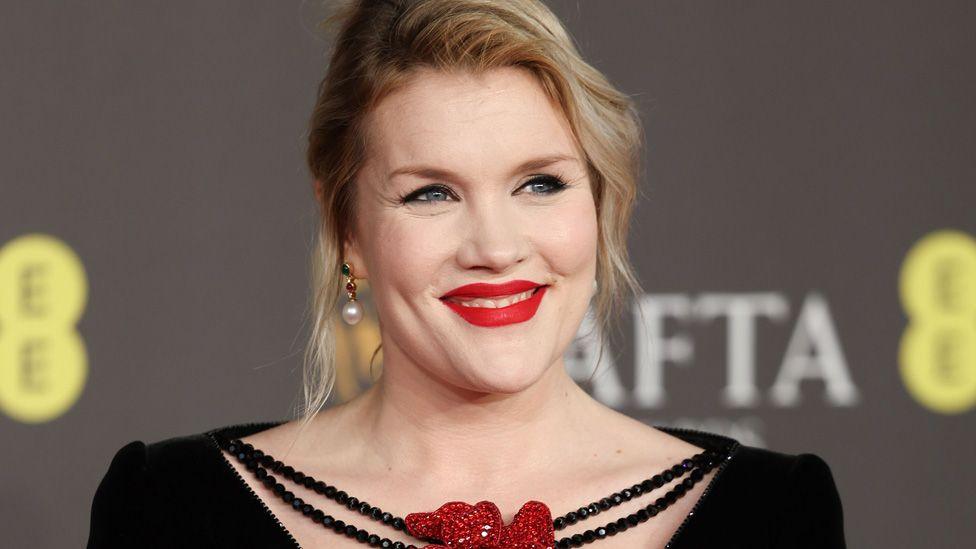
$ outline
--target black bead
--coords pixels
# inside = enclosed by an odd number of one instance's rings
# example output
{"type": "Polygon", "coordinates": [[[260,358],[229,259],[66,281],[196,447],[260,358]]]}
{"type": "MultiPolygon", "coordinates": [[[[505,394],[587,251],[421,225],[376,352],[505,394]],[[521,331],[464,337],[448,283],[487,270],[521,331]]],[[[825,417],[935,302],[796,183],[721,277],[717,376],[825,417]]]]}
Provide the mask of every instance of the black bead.
{"type": "Polygon", "coordinates": [[[284,485],[280,483],[276,483],[273,489],[275,493],[279,495],[283,494],[286,490],[285,486],[284,485]]]}
{"type": "Polygon", "coordinates": [[[570,524],[574,524],[579,521],[578,516],[575,512],[574,512],[570,512],[565,515],[566,522],[570,524]]]}
{"type": "Polygon", "coordinates": [[[276,484],[276,480],[274,476],[268,475],[262,479],[263,484],[267,487],[272,487],[276,484]]]}
{"type": "Polygon", "coordinates": [[[583,539],[582,535],[578,534],[574,534],[576,535],[571,536],[571,539],[574,547],[580,547],[583,543],[583,539]]]}
{"type": "Polygon", "coordinates": [[[681,484],[677,484],[673,489],[674,493],[678,496],[682,496],[686,492],[687,488],[682,482],[681,484]]]}
{"type": "Polygon", "coordinates": [[[383,524],[389,524],[393,519],[393,515],[387,512],[383,512],[380,518],[383,524]]]}
{"type": "Polygon", "coordinates": [[[266,469],[262,468],[258,468],[255,472],[256,477],[260,480],[263,480],[268,474],[266,469]]]}
{"type": "Polygon", "coordinates": [[[640,521],[639,520],[636,514],[631,514],[626,517],[627,524],[630,526],[634,526],[638,525],[640,521]]]}
{"type": "Polygon", "coordinates": [[[554,529],[557,530],[563,529],[566,525],[566,520],[562,517],[558,517],[553,521],[554,529]]]}
{"type": "Polygon", "coordinates": [[[645,509],[641,509],[636,512],[636,514],[640,522],[644,522],[646,521],[651,517],[645,509]]]}
{"type": "Polygon", "coordinates": [[[646,492],[648,492],[654,489],[654,485],[650,478],[646,480],[642,481],[641,485],[640,483],[642,489],[646,492]]]}
{"type": "Polygon", "coordinates": [[[693,487],[695,483],[695,481],[691,478],[687,478],[682,481],[682,485],[687,489],[689,489],[693,487]]]}
{"type": "Polygon", "coordinates": [[[686,459],[681,462],[681,465],[684,469],[689,470],[693,468],[694,467],[694,463],[692,459],[686,459]]]}
{"type": "Polygon", "coordinates": [[[624,531],[628,529],[629,525],[625,517],[620,517],[615,523],[617,527],[617,530],[620,532],[624,531]]]}
{"type": "Polygon", "coordinates": [[[591,503],[587,508],[589,515],[597,515],[600,511],[599,507],[595,503],[591,503]]]}
{"type": "Polygon", "coordinates": [[[281,474],[287,479],[291,479],[293,476],[295,472],[294,468],[290,466],[286,465],[282,468],[281,474]]]}
{"type": "Polygon", "coordinates": [[[558,541],[557,540],[556,546],[560,549],[567,549],[572,546],[571,545],[569,538],[563,538],[558,541]]]}
{"type": "Polygon", "coordinates": [[[263,451],[259,450],[254,450],[251,454],[252,459],[259,460],[265,455],[263,451]]]}
{"type": "Polygon", "coordinates": [[[316,481],[313,486],[313,490],[317,493],[320,494],[324,494],[326,490],[327,486],[324,482],[320,481],[316,481]]]}
{"type": "Polygon", "coordinates": [[[299,510],[304,505],[304,501],[300,498],[299,497],[295,497],[290,503],[294,509],[299,510]]]}
{"type": "Polygon", "coordinates": [[[599,527],[594,530],[594,531],[598,539],[603,539],[608,536],[607,528],[605,527],[599,527]]]}
{"type": "Polygon", "coordinates": [[[641,495],[644,491],[642,485],[640,484],[634,484],[630,489],[634,497],[641,495]]]}
{"type": "Polygon", "coordinates": [[[330,515],[325,515],[322,519],[321,523],[326,527],[332,527],[336,521],[336,519],[330,515]]]}
{"type": "Polygon", "coordinates": [[[393,543],[393,549],[405,549],[405,544],[399,541],[397,541],[393,543]]]}
{"type": "Polygon", "coordinates": [[[271,467],[275,461],[273,457],[269,455],[266,455],[260,459],[261,463],[264,467],[271,467]]]}
{"type": "Polygon", "coordinates": [[[295,471],[293,475],[292,480],[297,483],[302,484],[304,481],[306,477],[303,473],[299,471],[295,471]]]}
{"type": "Polygon", "coordinates": [[[381,520],[382,518],[383,513],[381,509],[377,507],[372,507],[370,510],[370,516],[375,520],[381,520]]]}
{"type": "Polygon", "coordinates": [[[615,522],[613,522],[606,525],[605,526],[607,534],[611,536],[616,534],[618,530],[615,522]]]}
{"type": "Polygon", "coordinates": [[[347,493],[343,491],[340,491],[335,494],[335,498],[333,499],[339,503],[344,505],[349,499],[349,497],[347,493]]]}
{"type": "Polygon", "coordinates": [[[337,494],[338,490],[335,486],[328,485],[327,484],[325,488],[324,495],[325,495],[330,498],[335,498],[337,494]]]}
{"type": "Polygon", "coordinates": [[[321,523],[323,518],[325,516],[323,511],[317,509],[312,512],[311,517],[314,523],[321,523]]]}
{"type": "Polygon", "coordinates": [[[579,520],[583,520],[589,516],[589,512],[587,508],[585,507],[580,507],[576,512],[577,517],[578,516],[579,520]]]}
{"type": "Polygon", "coordinates": [[[670,493],[665,494],[664,498],[669,504],[673,504],[677,500],[677,496],[672,492],[668,492],[670,493]]]}
{"type": "Polygon", "coordinates": [[[583,540],[585,543],[589,543],[595,540],[597,538],[596,537],[595,533],[591,530],[587,530],[581,535],[583,536],[583,540]]]}
{"type": "Polygon", "coordinates": [[[669,470],[668,470],[662,473],[663,478],[666,482],[670,482],[674,477],[673,473],[669,470]]]}
{"type": "MultiPolygon", "coordinates": [[[[346,524],[341,520],[336,519],[332,524],[333,530],[339,533],[344,533],[346,524]]],[[[322,522],[325,524],[325,521],[322,522]]]]}
{"type": "Polygon", "coordinates": [[[383,538],[380,542],[379,546],[385,549],[389,549],[393,547],[393,542],[387,538],[383,538]]]}
{"type": "Polygon", "coordinates": [[[365,542],[367,541],[369,537],[369,533],[364,529],[360,529],[356,532],[355,536],[358,542],[365,542]]]}
{"type": "Polygon", "coordinates": [[[628,501],[633,498],[633,494],[631,490],[630,489],[626,489],[621,492],[621,495],[625,501],[628,501]]]}
{"type": "Polygon", "coordinates": [[[654,475],[651,479],[652,483],[654,487],[658,488],[664,485],[666,483],[661,475],[654,475]]]}
{"type": "Polygon", "coordinates": [[[602,510],[606,510],[610,509],[613,505],[613,502],[608,498],[604,498],[600,500],[598,504],[601,509],[602,510]]]}
{"type": "Polygon", "coordinates": [[[392,527],[396,530],[403,530],[405,525],[403,519],[402,519],[398,517],[392,521],[392,527]]]}
{"type": "Polygon", "coordinates": [[[679,477],[684,474],[685,470],[684,469],[680,464],[676,464],[670,469],[673,474],[678,477],[679,477]]]}
{"type": "Polygon", "coordinates": [[[372,510],[372,506],[366,502],[360,502],[357,509],[361,514],[365,515],[369,515],[372,510]]]}
{"type": "Polygon", "coordinates": [[[345,528],[345,534],[349,537],[354,537],[358,534],[359,530],[357,527],[351,524],[347,524],[345,528]]]}
{"type": "Polygon", "coordinates": [[[305,477],[305,478],[302,483],[306,488],[313,488],[316,482],[314,478],[312,477],[305,477]]]}
{"type": "Polygon", "coordinates": [[[281,461],[280,461],[275,460],[271,466],[272,471],[275,473],[280,473],[284,465],[281,461]]]}
{"type": "Polygon", "coordinates": [[[367,540],[366,540],[371,546],[375,546],[379,545],[381,539],[378,535],[374,534],[368,534],[367,540]]]}
{"type": "Polygon", "coordinates": [[[227,447],[227,451],[232,454],[236,455],[239,447],[237,444],[232,442],[227,447]]]}
{"type": "Polygon", "coordinates": [[[282,499],[287,503],[290,503],[294,498],[295,497],[293,493],[289,491],[287,491],[282,494],[281,495],[282,499]]]}
{"type": "Polygon", "coordinates": [[[701,480],[702,479],[704,475],[701,469],[695,469],[690,473],[690,478],[697,482],[701,480]]]}
{"type": "Polygon", "coordinates": [[[669,504],[669,503],[664,497],[660,497],[655,501],[655,505],[660,509],[665,509],[669,504]]]}
{"type": "Polygon", "coordinates": [[[304,515],[308,516],[315,509],[311,505],[306,503],[302,506],[301,510],[303,514],[304,515]]]}
{"type": "Polygon", "coordinates": [[[346,507],[352,510],[358,506],[360,502],[358,498],[354,497],[349,497],[345,503],[346,507]]]}
{"type": "Polygon", "coordinates": [[[656,505],[652,504],[648,504],[644,509],[648,512],[649,516],[653,517],[657,515],[659,511],[656,505]]]}
{"type": "Polygon", "coordinates": [[[616,505],[617,505],[621,504],[624,500],[621,494],[619,493],[615,493],[610,496],[611,501],[616,505]]]}

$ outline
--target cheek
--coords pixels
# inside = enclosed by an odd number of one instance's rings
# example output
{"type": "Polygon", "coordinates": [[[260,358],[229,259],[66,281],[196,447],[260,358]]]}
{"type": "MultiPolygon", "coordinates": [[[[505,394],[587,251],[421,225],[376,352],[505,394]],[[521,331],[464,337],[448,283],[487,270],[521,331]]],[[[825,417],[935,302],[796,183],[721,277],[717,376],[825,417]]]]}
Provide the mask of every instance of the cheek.
{"type": "Polygon", "coordinates": [[[376,217],[373,226],[373,234],[369,236],[372,244],[368,259],[370,267],[370,274],[374,281],[373,287],[380,291],[385,288],[390,290],[399,289],[414,294],[421,289],[429,286],[432,279],[443,259],[449,252],[447,239],[431,238],[431,231],[428,223],[418,219],[400,219],[376,217]]]}
{"type": "Polygon", "coordinates": [[[595,267],[598,231],[595,206],[587,194],[585,199],[568,202],[550,215],[545,216],[545,220],[535,231],[537,247],[549,264],[558,274],[568,277],[592,278],[591,269],[595,267]]]}

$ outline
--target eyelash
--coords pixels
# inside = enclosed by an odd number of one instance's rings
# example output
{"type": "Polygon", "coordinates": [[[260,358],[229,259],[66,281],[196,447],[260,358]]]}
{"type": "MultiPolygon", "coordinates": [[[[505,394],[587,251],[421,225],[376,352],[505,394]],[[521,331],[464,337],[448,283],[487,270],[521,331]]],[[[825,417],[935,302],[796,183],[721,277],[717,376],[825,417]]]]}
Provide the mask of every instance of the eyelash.
{"type": "MultiPolygon", "coordinates": [[[[417,197],[422,196],[430,192],[439,191],[449,195],[455,194],[447,187],[440,184],[436,184],[426,186],[411,192],[398,198],[398,203],[403,204],[414,202],[424,203],[441,202],[441,200],[418,200],[417,197]]],[[[555,194],[563,190],[568,186],[562,179],[557,176],[551,175],[543,175],[532,178],[518,189],[521,189],[527,186],[538,184],[540,181],[552,185],[550,190],[532,194],[547,195],[555,194]]]]}

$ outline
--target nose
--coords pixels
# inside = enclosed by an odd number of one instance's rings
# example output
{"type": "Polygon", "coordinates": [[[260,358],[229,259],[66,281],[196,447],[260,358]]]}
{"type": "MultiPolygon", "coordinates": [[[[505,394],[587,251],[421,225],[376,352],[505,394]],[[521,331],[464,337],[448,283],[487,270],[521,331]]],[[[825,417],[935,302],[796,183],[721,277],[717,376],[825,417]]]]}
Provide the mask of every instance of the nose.
{"type": "Polygon", "coordinates": [[[524,260],[531,246],[526,237],[526,228],[514,211],[501,205],[497,202],[490,202],[470,209],[462,231],[463,237],[457,253],[457,259],[460,266],[465,269],[480,269],[495,272],[504,272],[524,260]]]}

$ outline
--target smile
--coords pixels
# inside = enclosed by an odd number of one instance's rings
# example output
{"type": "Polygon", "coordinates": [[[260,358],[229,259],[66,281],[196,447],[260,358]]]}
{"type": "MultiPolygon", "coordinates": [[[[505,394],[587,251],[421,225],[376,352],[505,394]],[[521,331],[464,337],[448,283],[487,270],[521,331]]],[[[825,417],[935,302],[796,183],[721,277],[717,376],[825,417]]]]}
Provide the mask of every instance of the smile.
{"type": "Polygon", "coordinates": [[[441,298],[442,302],[466,321],[476,326],[493,327],[528,321],[535,315],[548,286],[526,281],[519,280],[503,284],[473,284],[457,288],[441,298]]]}
{"type": "Polygon", "coordinates": [[[465,307],[498,308],[503,308],[528,299],[534,294],[537,289],[507,296],[499,296],[491,298],[461,298],[453,297],[445,298],[449,301],[465,307]]]}

